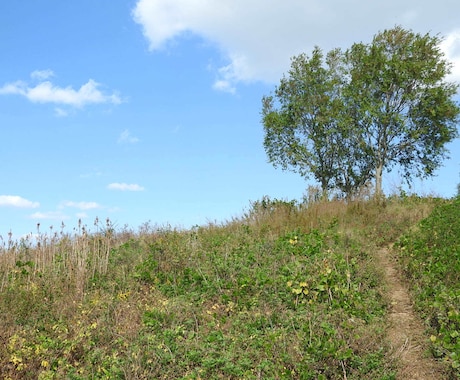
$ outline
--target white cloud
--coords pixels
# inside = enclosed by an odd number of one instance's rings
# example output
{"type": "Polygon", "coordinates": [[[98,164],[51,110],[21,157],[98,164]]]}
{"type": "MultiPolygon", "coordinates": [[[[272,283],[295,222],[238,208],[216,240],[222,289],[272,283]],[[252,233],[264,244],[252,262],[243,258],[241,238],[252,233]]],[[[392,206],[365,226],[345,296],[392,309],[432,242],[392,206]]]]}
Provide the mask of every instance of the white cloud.
{"type": "Polygon", "coordinates": [[[60,117],[67,117],[69,114],[69,112],[59,107],[56,107],[55,110],[55,116],[60,117]]]}
{"type": "Polygon", "coordinates": [[[223,79],[219,79],[215,81],[213,85],[213,88],[219,91],[227,92],[233,94],[237,93],[236,92],[236,89],[232,81],[223,79]]]}
{"type": "Polygon", "coordinates": [[[105,95],[100,91],[98,89],[99,84],[93,80],[91,78],[87,83],[81,86],[79,90],[75,90],[71,87],[61,88],[48,81],[42,82],[35,87],[26,89],[25,96],[33,102],[46,103],[53,103],[70,105],[78,107],[93,103],[110,103],[119,104],[120,100],[117,95],[105,95]]]}
{"type": "Polygon", "coordinates": [[[116,183],[115,183],[112,183],[108,185],[107,188],[111,190],[130,191],[143,191],[146,189],[145,188],[137,184],[116,183]]]}
{"type": "Polygon", "coordinates": [[[137,137],[132,136],[129,130],[125,129],[120,135],[117,141],[119,143],[128,143],[132,144],[136,143],[140,141],[137,137]]]}
{"type": "Polygon", "coordinates": [[[46,70],[36,70],[31,73],[31,78],[41,80],[45,80],[49,78],[54,76],[54,72],[52,70],[48,69],[46,70]]]}
{"type": "Polygon", "coordinates": [[[441,49],[442,49],[446,57],[453,65],[451,74],[450,79],[455,81],[460,82],[460,28],[450,31],[452,32],[448,33],[441,45],[441,49]]]}
{"type": "Polygon", "coordinates": [[[37,212],[29,216],[30,219],[51,220],[55,220],[62,221],[70,218],[65,214],[59,211],[51,211],[49,212],[37,212]]]}
{"type": "Polygon", "coordinates": [[[26,82],[21,81],[17,81],[15,82],[6,84],[2,87],[0,89],[0,95],[14,94],[17,95],[25,95],[25,91],[24,90],[27,86],[26,82]]]}
{"type": "Polygon", "coordinates": [[[82,202],[66,201],[61,203],[59,207],[63,208],[67,207],[76,208],[80,210],[88,210],[101,208],[101,204],[100,206],[97,202],[82,202]]]}
{"type": "MultiPolygon", "coordinates": [[[[90,79],[77,90],[70,86],[64,87],[60,87],[45,79],[52,75],[52,71],[48,70],[42,71],[35,71],[31,74],[33,78],[41,80],[38,84],[31,86],[23,81],[18,81],[6,84],[0,88],[0,94],[5,95],[12,94],[25,96],[30,101],[36,103],[51,103],[76,107],[83,107],[90,104],[102,104],[106,103],[113,104],[120,104],[122,101],[119,95],[115,93],[106,93],[100,90],[101,85],[92,79],[90,79]]],[[[66,112],[58,107],[56,110],[57,116],[66,116],[66,112]]]]}
{"type": "MultiPolygon", "coordinates": [[[[353,42],[370,41],[377,32],[398,25],[411,29],[422,34],[428,33],[447,35],[454,30],[460,30],[460,21],[451,15],[460,13],[460,2],[447,1],[433,2],[426,0],[401,2],[397,0],[388,0],[384,2],[371,2],[334,0],[327,2],[320,0],[221,0],[217,2],[210,0],[139,0],[132,12],[134,20],[140,25],[152,51],[170,48],[170,43],[184,35],[191,33],[216,46],[226,63],[215,69],[216,78],[213,88],[234,93],[236,83],[258,80],[276,84],[289,67],[291,57],[302,52],[310,53],[315,45],[327,50],[337,47],[348,48],[353,42]]],[[[456,58],[458,54],[453,56],[456,64],[454,72],[458,72],[460,64],[456,58]]]]}
{"type": "Polygon", "coordinates": [[[7,195],[0,195],[0,206],[8,206],[22,208],[37,208],[40,206],[39,202],[34,202],[26,199],[19,196],[7,195]]]}

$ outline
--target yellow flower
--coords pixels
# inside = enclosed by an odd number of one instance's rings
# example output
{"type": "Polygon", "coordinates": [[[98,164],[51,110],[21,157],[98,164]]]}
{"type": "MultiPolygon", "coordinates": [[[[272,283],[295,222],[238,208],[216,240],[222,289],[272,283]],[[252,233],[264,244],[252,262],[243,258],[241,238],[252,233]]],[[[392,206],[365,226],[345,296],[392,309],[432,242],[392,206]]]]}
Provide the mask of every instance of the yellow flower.
{"type": "Polygon", "coordinates": [[[305,282],[301,282],[300,281],[299,286],[303,288],[307,287],[307,283],[305,282]]]}
{"type": "Polygon", "coordinates": [[[42,360],[41,365],[41,366],[45,368],[49,367],[50,364],[49,363],[47,360],[42,360]]]}
{"type": "Polygon", "coordinates": [[[294,238],[289,240],[289,243],[292,245],[296,245],[298,241],[298,237],[296,236],[294,236],[294,238]]]}
{"type": "Polygon", "coordinates": [[[14,365],[18,365],[18,364],[22,363],[22,358],[19,357],[14,354],[10,356],[10,362],[14,364],[14,365]]]}
{"type": "Polygon", "coordinates": [[[120,300],[125,300],[129,297],[131,292],[129,290],[128,292],[122,293],[123,292],[118,293],[117,298],[120,300]]]}

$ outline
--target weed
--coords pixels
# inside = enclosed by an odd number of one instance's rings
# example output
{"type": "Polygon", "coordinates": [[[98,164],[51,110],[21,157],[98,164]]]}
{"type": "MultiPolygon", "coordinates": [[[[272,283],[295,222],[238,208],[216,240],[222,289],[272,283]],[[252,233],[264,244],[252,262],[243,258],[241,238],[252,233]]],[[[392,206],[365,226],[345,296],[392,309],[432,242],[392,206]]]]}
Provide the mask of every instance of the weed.
{"type": "Polygon", "coordinates": [[[432,349],[435,356],[449,362],[455,375],[460,377],[460,238],[460,197],[449,202],[440,203],[430,216],[420,222],[417,228],[400,238],[397,246],[402,266],[411,282],[417,308],[422,315],[431,334],[432,349]]]}
{"type": "MultiPolygon", "coordinates": [[[[97,219],[91,228],[80,223],[71,235],[51,228],[47,233],[40,232],[17,243],[8,238],[0,248],[0,377],[15,379],[122,379],[126,378],[237,379],[321,379],[336,378],[359,379],[394,379],[394,368],[384,341],[386,302],[381,293],[379,272],[373,261],[371,252],[378,245],[387,243],[428,213],[433,201],[429,199],[413,199],[409,196],[392,198],[383,205],[367,200],[322,200],[313,195],[303,202],[274,200],[267,197],[253,203],[242,217],[220,225],[212,224],[181,230],[144,224],[137,233],[127,229],[117,232],[109,221],[101,224],[97,219]]],[[[433,321],[441,327],[435,336],[438,350],[445,350],[459,341],[450,327],[459,320],[454,312],[458,294],[446,285],[436,300],[445,308],[433,321]]],[[[452,284],[456,279],[453,273],[447,274],[439,269],[452,284]]],[[[439,246],[441,241],[431,240],[431,246],[439,246]]]]}

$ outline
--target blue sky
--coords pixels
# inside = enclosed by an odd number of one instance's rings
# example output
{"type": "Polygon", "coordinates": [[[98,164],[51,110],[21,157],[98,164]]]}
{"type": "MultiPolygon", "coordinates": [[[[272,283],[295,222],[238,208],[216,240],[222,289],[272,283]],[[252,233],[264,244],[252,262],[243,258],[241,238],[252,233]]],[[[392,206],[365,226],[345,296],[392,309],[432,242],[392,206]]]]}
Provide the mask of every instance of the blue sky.
{"type": "MultiPolygon", "coordinates": [[[[297,175],[275,169],[268,163],[263,147],[263,130],[260,120],[261,97],[271,92],[289,67],[290,57],[301,52],[310,52],[316,44],[325,50],[349,46],[354,42],[370,40],[378,31],[398,24],[422,33],[439,33],[445,37],[445,53],[454,64],[452,80],[460,80],[460,20],[455,15],[460,13],[458,1],[408,1],[392,0],[379,4],[353,2],[345,6],[344,1],[300,0],[271,1],[247,0],[144,0],[136,1],[82,0],[76,1],[23,0],[0,2],[0,121],[2,136],[0,159],[3,164],[0,182],[0,234],[5,238],[10,230],[16,238],[35,231],[37,222],[45,232],[51,225],[57,230],[63,221],[69,231],[81,220],[91,228],[96,217],[104,221],[107,217],[118,227],[128,226],[135,229],[145,222],[186,228],[211,221],[222,222],[241,215],[251,203],[266,195],[282,199],[300,199],[309,183],[297,175]]],[[[460,145],[457,141],[450,145],[451,157],[433,180],[415,183],[414,191],[449,197],[455,195],[460,171],[460,145]]],[[[384,177],[386,190],[394,189],[402,182],[396,172],[384,177]]]]}

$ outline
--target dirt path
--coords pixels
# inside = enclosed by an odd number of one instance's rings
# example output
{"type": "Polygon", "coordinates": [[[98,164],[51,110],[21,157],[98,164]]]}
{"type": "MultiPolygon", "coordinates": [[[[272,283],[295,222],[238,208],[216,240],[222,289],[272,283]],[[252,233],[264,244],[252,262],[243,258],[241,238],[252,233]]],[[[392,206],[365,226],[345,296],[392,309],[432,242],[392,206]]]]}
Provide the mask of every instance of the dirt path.
{"type": "Polygon", "coordinates": [[[388,340],[392,347],[392,354],[397,363],[399,369],[397,379],[406,380],[440,380],[446,378],[440,363],[429,357],[427,353],[427,338],[424,334],[424,328],[422,323],[414,311],[408,289],[399,272],[389,249],[383,248],[378,251],[376,257],[377,263],[383,270],[389,299],[391,303],[388,319],[389,324],[388,335],[388,340]]]}

